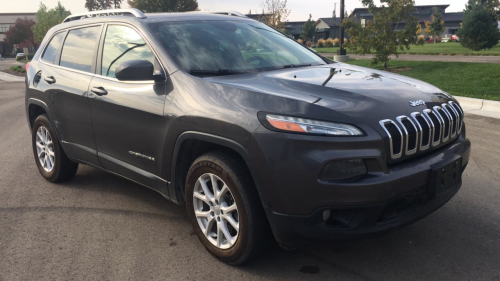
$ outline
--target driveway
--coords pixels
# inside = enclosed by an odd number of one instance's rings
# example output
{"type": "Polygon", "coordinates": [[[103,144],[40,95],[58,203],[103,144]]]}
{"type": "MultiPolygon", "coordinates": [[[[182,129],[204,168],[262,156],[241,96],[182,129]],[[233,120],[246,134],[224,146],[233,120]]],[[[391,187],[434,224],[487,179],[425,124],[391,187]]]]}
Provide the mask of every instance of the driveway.
{"type": "Polygon", "coordinates": [[[426,218],[408,227],[374,239],[357,242],[331,243],[316,241],[305,247],[294,251],[286,251],[274,246],[269,254],[254,263],[238,267],[228,266],[213,258],[202,246],[193,233],[184,208],[167,201],[157,193],[139,185],[95,168],[80,166],[77,175],[71,181],[60,184],[49,183],[40,176],[34,161],[24,107],[23,82],[0,82],[0,280],[288,280],[500,280],[500,153],[500,120],[471,115],[466,115],[467,132],[473,146],[470,161],[463,177],[464,183],[458,194],[445,206],[426,218]]]}
{"type": "MultiPolygon", "coordinates": [[[[500,64],[500,56],[450,56],[428,55],[407,55],[401,54],[398,58],[394,56],[389,57],[393,60],[412,61],[426,61],[449,62],[459,62],[482,63],[493,63],[500,64]]],[[[350,58],[355,59],[367,60],[371,60],[375,55],[363,55],[348,54],[350,58]]],[[[329,58],[334,56],[336,54],[330,53],[321,53],[321,55],[329,58]]]]}

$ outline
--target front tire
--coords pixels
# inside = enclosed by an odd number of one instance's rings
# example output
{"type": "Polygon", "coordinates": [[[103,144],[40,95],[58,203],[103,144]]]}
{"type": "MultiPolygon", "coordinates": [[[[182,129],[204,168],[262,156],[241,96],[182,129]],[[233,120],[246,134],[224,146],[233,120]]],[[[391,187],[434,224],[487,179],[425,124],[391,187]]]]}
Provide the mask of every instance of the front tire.
{"type": "Polygon", "coordinates": [[[60,144],[49,120],[47,116],[44,113],[36,118],[32,131],[32,144],[35,161],[41,175],[47,180],[51,182],[60,182],[71,179],[76,173],[78,168],[78,164],[71,161],[64,152],[60,144]]]}
{"type": "Polygon", "coordinates": [[[226,153],[220,152],[211,152],[201,156],[193,162],[187,175],[185,195],[188,216],[200,241],[210,253],[222,261],[231,264],[238,265],[255,258],[268,249],[273,240],[261,202],[252,180],[244,165],[226,153]]]}

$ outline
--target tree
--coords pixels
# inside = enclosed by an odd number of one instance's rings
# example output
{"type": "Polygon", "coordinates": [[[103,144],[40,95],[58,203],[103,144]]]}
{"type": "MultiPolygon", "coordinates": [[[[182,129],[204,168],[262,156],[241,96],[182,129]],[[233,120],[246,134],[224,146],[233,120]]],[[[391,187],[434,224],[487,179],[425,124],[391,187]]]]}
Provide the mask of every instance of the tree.
{"type": "Polygon", "coordinates": [[[422,33],[422,28],[420,22],[419,24],[418,22],[417,27],[416,35],[421,35],[422,33]]]}
{"type": "Polygon", "coordinates": [[[374,0],[362,0],[362,4],[366,7],[373,16],[373,21],[366,20],[365,27],[355,19],[344,19],[342,25],[346,30],[351,40],[346,46],[351,51],[357,54],[376,54],[371,63],[372,65],[380,63],[384,64],[384,69],[387,70],[387,63],[390,59],[389,56],[394,54],[398,56],[400,51],[409,50],[411,44],[416,44],[417,40],[415,35],[417,30],[417,18],[412,15],[415,9],[413,0],[380,0],[382,5],[378,7],[374,4],[374,0]],[[405,28],[400,31],[399,26],[405,23],[405,28]]]}
{"type": "Polygon", "coordinates": [[[469,0],[463,17],[462,28],[459,29],[458,34],[462,46],[477,51],[484,49],[490,49],[499,43],[500,35],[495,15],[493,15],[486,5],[480,1],[469,0]]]}
{"type": "Polygon", "coordinates": [[[290,10],[286,8],[287,0],[265,0],[260,4],[263,9],[263,13],[265,17],[263,20],[263,22],[277,29],[282,30],[284,29],[284,25],[287,21],[287,19],[290,13],[290,10]]]}
{"type": "Polygon", "coordinates": [[[5,43],[12,45],[16,44],[29,43],[26,45],[31,45],[36,48],[36,44],[31,26],[35,25],[35,21],[33,19],[25,18],[18,18],[13,26],[9,30],[5,32],[5,43]]]}
{"type": "Polygon", "coordinates": [[[434,45],[436,42],[436,37],[440,35],[444,30],[444,21],[442,21],[442,15],[437,8],[438,7],[433,7],[433,13],[431,16],[431,21],[426,21],[425,24],[426,26],[425,33],[434,37],[434,45]]]}
{"type": "Polygon", "coordinates": [[[312,20],[312,15],[310,14],[309,18],[303,26],[302,28],[302,32],[300,36],[301,38],[307,42],[307,41],[311,41],[315,34],[316,30],[315,21],[312,20]]]}
{"type": "Polygon", "coordinates": [[[141,11],[150,13],[157,12],[179,12],[194,11],[198,10],[198,4],[197,0],[127,0],[130,7],[139,9],[141,11]]]}
{"type": "Polygon", "coordinates": [[[41,2],[40,3],[39,9],[36,14],[36,24],[32,27],[34,38],[36,43],[40,43],[43,39],[50,28],[62,22],[67,16],[71,15],[70,11],[65,9],[59,1],[55,8],[48,10],[46,6],[41,2]]]}
{"type": "Polygon", "coordinates": [[[121,7],[121,2],[124,0],[86,0],[85,4],[85,8],[86,8],[90,11],[104,10],[113,8],[118,9],[121,7]]]}

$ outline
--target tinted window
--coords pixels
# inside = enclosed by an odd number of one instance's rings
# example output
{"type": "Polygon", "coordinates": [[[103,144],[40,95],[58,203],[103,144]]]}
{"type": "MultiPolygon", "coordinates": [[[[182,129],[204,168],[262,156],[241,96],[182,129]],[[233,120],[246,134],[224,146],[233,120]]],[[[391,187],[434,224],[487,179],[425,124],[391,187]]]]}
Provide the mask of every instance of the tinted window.
{"type": "Polygon", "coordinates": [[[101,75],[115,78],[115,69],[120,63],[125,61],[142,59],[143,60],[147,60],[153,63],[155,58],[149,47],[139,34],[131,28],[123,26],[111,25],[113,26],[108,26],[104,43],[102,60],[101,75]]]}
{"type": "Polygon", "coordinates": [[[181,68],[187,71],[205,70],[216,71],[222,69],[241,71],[262,71],[287,67],[291,65],[315,65],[326,64],[321,58],[286,36],[263,24],[254,21],[232,20],[214,21],[168,22],[155,22],[148,25],[154,34],[160,41],[165,49],[181,68]]]}
{"type": "Polygon", "coordinates": [[[54,36],[43,53],[42,58],[44,60],[51,63],[54,63],[57,53],[65,35],[65,31],[54,36]]]}
{"type": "Polygon", "coordinates": [[[64,43],[60,61],[60,65],[66,67],[82,71],[89,72],[91,71],[92,60],[97,41],[100,34],[101,26],[96,26],[94,27],[82,28],[69,31],[69,33],[64,43]]]}

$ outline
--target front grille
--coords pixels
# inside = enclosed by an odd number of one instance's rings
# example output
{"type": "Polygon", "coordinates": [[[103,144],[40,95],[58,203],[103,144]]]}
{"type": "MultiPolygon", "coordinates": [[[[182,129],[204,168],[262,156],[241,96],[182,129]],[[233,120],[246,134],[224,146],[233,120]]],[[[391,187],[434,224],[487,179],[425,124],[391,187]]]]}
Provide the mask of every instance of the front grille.
{"type": "Polygon", "coordinates": [[[449,102],[432,108],[434,110],[426,109],[422,113],[418,112],[411,113],[411,118],[406,116],[400,116],[396,118],[398,124],[390,119],[386,119],[379,122],[389,137],[389,143],[391,155],[391,159],[397,159],[404,155],[411,155],[419,151],[423,151],[449,141],[460,134],[463,124],[463,112],[459,105],[453,102],[449,102]]]}

